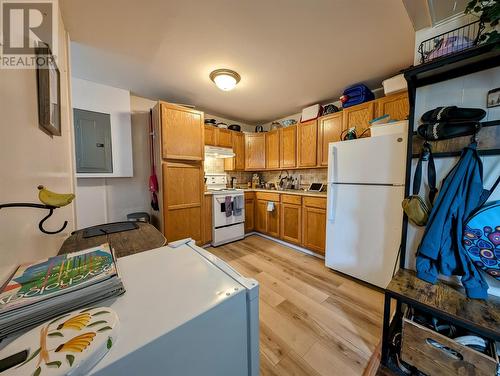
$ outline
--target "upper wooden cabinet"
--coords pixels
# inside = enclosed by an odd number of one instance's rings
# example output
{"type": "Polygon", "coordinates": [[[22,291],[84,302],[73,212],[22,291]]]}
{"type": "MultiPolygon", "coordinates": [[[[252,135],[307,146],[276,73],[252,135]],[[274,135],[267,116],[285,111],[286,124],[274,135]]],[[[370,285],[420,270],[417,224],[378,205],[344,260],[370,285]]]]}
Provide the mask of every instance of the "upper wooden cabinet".
{"type": "Polygon", "coordinates": [[[284,168],[292,168],[296,167],[297,161],[297,126],[293,125],[279,130],[280,136],[280,156],[279,167],[284,168]]]}
{"type": "Polygon", "coordinates": [[[265,149],[266,169],[276,169],[280,167],[280,134],[278,130],[274,130],[265,134],[265,142],[266,144],[265,149]]]}
{"type": "Polygon", "coordinates": [[[205,135],[205,145],[224,147],[231,148],[232,146],[232,131],[227,129],[223,129],[208,125],[204,125],[205,135]]]}
{"type": "Polygon", "coordinates": [[[312,167],[316,166],[317,160],[317,120],[313,120],[307,122],[301,123],[297,125],[297,141],[298,145],[297,150],[297,167],[312,167]]]}
{"type": "Polygon", "coordinates": [[[217,137],[217,146],[231,148],[232,146],[232,131],[227,129],[217,129],[216,133],[217,137]]]}
{"type": "Polygon", "coordinates": [[[245,170],[261,170],[265,169],[265,161],[266,163],[265,154],[265,133],[255,133],[251,134],[245,134],[245,170]]]}
{"type": "Polygon", "coordinates": [[[204,118],[203,113],[192,109],[176,105],[161,102],[162,153],[162,159],[170,159],[200,161],[204,160],[204,118]]]}
{"type": "Polygon", "coordinates": [[[341,135],[343,128],[343,112],[338,112],[319,118],[318,123],[318,166],[328,166],[328,145],[332,142],[336,142],[341,140],[341,135]]]}
{"type": "Polygon", "coordinates": [[[369,130],[363,134],[363,132],[370,126],[369,121],[373,119],[375,114],[375,101],[370,101],[364,103],[347,108],[343,110],[343,130],[355,127],[358,138],[362,137],[366,137],[370,136],[369,130]]]}
{"type": "Polygon", "coordinates": [[[232,137],[232,147],[234,154],[235,152],[235,157],[229,158],[224,159],[224,171],[243,171],[245,168],[245,142],[244,133],[240,132],[231,131],[232,137]]]}
{"type": "Polygon", "coordinates": [[[397,93],[380,98],[376,100],[376,117],[382,116],[386,114],[390,115],[390,118],[394,120],[405,120],[409,115],[409,101],[407,92],[400,92],[402,93],[397,93]]]}
{"type": "Polygon", "coordinates": [[[216,132],[217,128],[213,126],[207,125],[205,125],[204,128],[204,141],[205,145],[217,146],[216,145],[216,132]]]}

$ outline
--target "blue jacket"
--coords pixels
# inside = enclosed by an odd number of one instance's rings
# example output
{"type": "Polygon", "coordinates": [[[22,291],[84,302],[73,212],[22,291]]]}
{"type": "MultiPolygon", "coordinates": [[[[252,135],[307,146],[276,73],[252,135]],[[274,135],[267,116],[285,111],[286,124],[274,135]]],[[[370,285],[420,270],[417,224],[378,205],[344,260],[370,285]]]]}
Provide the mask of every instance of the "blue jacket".
{"type": "Polygon", "coordinates": [[[438,273],[448,276],[453,275],[459,275],[469,298],[486,299],[488,287],[486,282],[467,255],[462,243],[463,235],[463,224],[470,214],[479,205],[481,195],[483,191],[482,163],[476,150],[477,145],[473,144],[463,150],[460,160],[445,179],[431,211],[427,225],[417,255],[417,276],[422,279],[431,283],[436,283],[438,273]]]}

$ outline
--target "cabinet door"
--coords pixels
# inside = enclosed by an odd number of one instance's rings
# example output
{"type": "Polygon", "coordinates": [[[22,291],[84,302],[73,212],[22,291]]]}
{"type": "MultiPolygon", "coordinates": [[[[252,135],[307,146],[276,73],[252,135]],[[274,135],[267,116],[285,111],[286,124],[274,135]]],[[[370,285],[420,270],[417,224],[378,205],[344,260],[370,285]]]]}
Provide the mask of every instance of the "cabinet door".
{"type": "Polygon", "coordinates": [[[161,108],[162,144],[162,157],[165,159],[190,160],[200,161],[204,159],[204,134],[203,113],[184,107],[170,104],[162,103],[161,108]]]}
{"type": "Polygon", "coordinates": [[[245,143],[244,134],[240,132],[234,132],[232,133],[233,137],[233,150],[236,155],[234,159],[235,161],[235,170],[240,171],[244,170],[245,168],[245,143]]]}
{"type": "Polygon", "coordinates": [[[255,231],[263,233],[267,233],[267,201],[261,200],[256,200],[255,211],[255,231]]]}
{"type": "Polygon", "coordinates": [[[281,203],[281,217],[280,234],[280,238],[285,241],[297,244],[301,244],[302,218],[302,207],[298,205],[286,203],[281,203]]]}
{"type": "Polygon", "coordinates": [[[280,232],[280,204],[276,202],[274,202],[274,210],[270,212],[268,211],[267,210],[267,201],[266,204],[267,220],[266,233],[269,235],[274,237],[279,238],[280,232]]]}
{"type": "Polygon", "coordinates": [[[364,103],[344,109],[343,112],[343,129],[345,130],[350,128],[355,127],[358,138],[363,137],[370,137],[370,131],[365,132],[362,137],[361,135],[369,126],[368,122],[374,118],[374,101],[364,103]]]}
{"type": "Polygon", "coordinates": [[[204,210],[203,217],[204,219],[202,224],[203,228],[203,239],[202,244],[207,244],[211,243],[212,239],[212,195],[204,195],[203,203],[204,201],[203,210],[204,210]]]}
{"type": "Polygon", "coordinates": [[[407,92],[403,92],[386,96],[376,100],[376,117],[382,116],[386,114],[390,115],[390,118],[394,120],[404,120],[408,118],[409,114],[409,101],[407,92]]]}
{"type": "Polygon", "coordinates": [[[302,228],[303,238],[303,246],[319,254],[324,255],[325,253],[326,224],[326,210],[307,206],[303,206],[303,224],[302,228]]]}
{"type": "Polygon", "coordinates": [[[342,111],[338,113],[332,114],[326,116],[319,119],[318,126],[318,166],[328,166],[328,147],[329,143],[339,141],[342,139],[340,137],[343,127],[342,121],[343,119],[342,111]]]}
{"type": "Polygon", "coordinates": [[[254,224],[255,208],[255,198],[253,197],[247,197],[245,194],[245,233],[248,233],[253,231],[255,226],[254,224]]]}
{"type": "Polygon", "coordinates": [[[217,146],[222,147],[232,148],[232,131],[231,131],[227,129],[217,129],[216,135],[217,134],[216,140],[217,138],[217,146]]]}
{"type": "Polygon", "coordinates": [[[217,128],[209,125],[205,125],[204,128],[204,143],[205,145],[216,146],[216,132],[217,128]]]}
{"type": "Polygon", "coordinates": [[[177,162],[169,162],[162,163],[163,181],[163,197],[164,233],[169,242],[190,237],[195,240],[199,245],[202,241],[203,196],[203,179],[204,175],[203,164],[199,163],[177,162]]]}
{"type": "Polygon", "coordinates": [[[266,155],[266,169],[275,169],[280,167],[280,156],[279,149],[280,139],[278,130],[274,130],[265,134],[266,150],[265,157],[266,155]]]}
{"type": "Polygon", "coordinates": [[[297,125],[292,126],[280,129],[280,168],[292,168],[296,167],[297,159],[297,125]]]}
{"type": "Polygon", "coordinates": [[[298,159],[297,167],[312,167],[316,166],[317,160],[317,120],[313,120],[303,123],[299,124],[297,127],[298,159]]]}
{"type": "Polygon", "coordinates": [[[265,169],[265,133],[256,133],[254,134],[245,134],[245,169],[250,170],[260,170],[265,169]]]}

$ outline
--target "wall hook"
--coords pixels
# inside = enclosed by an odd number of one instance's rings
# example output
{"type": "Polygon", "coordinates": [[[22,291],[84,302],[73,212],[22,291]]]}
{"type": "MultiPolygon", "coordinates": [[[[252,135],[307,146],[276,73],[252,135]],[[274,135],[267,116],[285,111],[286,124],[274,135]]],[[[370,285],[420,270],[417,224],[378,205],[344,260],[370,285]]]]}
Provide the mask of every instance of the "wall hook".
{"type": "Polygon", "coordinates": [[[46,234],[56,234],[62,232],[66,227],[69,222],[65,221],[60,229],[55,231],[46,230],[43,226],[44,222],[51,217],[54,211],[57,207],[52,206],[48,205],[29,203],[9,203],[7,204],[1,204],[0,209],[4,208],[13,207],[27,207],[45,209],[49,210],[49,212],[39,223],[39,230],[46,234]]]}

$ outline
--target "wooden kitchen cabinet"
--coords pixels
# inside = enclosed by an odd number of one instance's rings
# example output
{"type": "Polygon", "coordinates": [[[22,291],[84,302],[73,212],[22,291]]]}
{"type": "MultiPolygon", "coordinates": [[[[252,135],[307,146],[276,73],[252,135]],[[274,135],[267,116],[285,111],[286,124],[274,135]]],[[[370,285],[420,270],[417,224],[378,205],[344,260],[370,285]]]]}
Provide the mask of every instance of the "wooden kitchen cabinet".
{"type": "Polygon", "coordinates": [[[163,159],[202,161],[204,158],[204,117],[203,112],[180,106],[162,102],[160,102],[161,114],[161,150],[163,159]]]}
{"type": "Polygon", "coordinates": [[[311,250],[321,255],[325,255],[326,229],[326,198],[318,197],[304,197],[302,211],[302,232],[303,240],[302,245],[306,248],[311,250]]]}
{"type": "Polygon", "coordinates": [[[163,211],[164,233],[169,242],[187,238],[193,238],[198,244],[202,244],[202,220],[205,216],[204,213],[204,172],[202,163],[193,163],[178,161],[164,161],[162,165],[163,211]]]}
{"type": "Polygon", "coordinates": [[[216,146],[216,132],[217,128],[213,126],[207,125],[205,125],[204,128],[204,141],[205,145],[216,146]]]}
{"type": "Polygon", "coordinates": [[[301,123],[297,125],[297,141],[298,145],[297,150],[297,167],[315,167],[317,162],[317,120],[313,120],[307,122],[301,123]]]}
{"type": "Polygon", "coordinates": [[[232,148],[232,131],[228,129],[224,129],[218,128],[216,132],[217,138],[217,146],[221,147],[232,148]]]}
{"type": "Polygon", "coordinates": [[[393,94],[380,98],[376,100],[376,116],[374,117],[379,117],[388,114],[392,120],[404,120],[408,118],[409,114],[409,105],[408,92],[402,92],[393,94]]]}
{"type": "Polygon", "coordinates": [[[204,195],[203,202],[203,224],[202,222],[203,231],[202,244],[207,244],[211,243],[212,239],[212,213],[213,209],[212,202],[212,195],[204,195]]]}
{"type": "Polygon", "coordinates": [[[341,135],[343,128],[343,115],[341,111],[336,113],[330,114],[323,117],[319,118],[318,123],[318,166],[328,166],[328,151],[329,143],[336,142],[341,140],[341,135]]]}
{"type": "Polygon", "coordinates": [[[295,168],[297,164],[297,126],[293,125],[279,130],[280,136],[280,145],[279,149],[280,155],[279,168],[295,168]]]}
{"type": "Polygon", "coordinates": [[[281,209],[280,218],[281,221],[280,226],[280,238],[285,241],[300,245],[302,241],[302,213],[301,198],[300,196],[286,195],[281,195],[280,211],[281,209]]]}
{"type": "Polygon", "coordinates": [[[254,192],[245,192],[245,233],[248,233],[254,231],[255,227],[255,196],[254,192]]]}
{"type": "Polygon", "coordinates": [[[255,207],[255,231],[263,233],[267,233],[267,201],[263,200],[256,200],[255,207]]]}
{"type": "Polygon", "coordinates": [[[343,110],[343,130],[355,127],[357,136],[358,138],[363,137],[369,137],[371,132],[367,131],[362,135],[362,133],[370,127],[369,121],[375,117],[375,101],[371,101],[350,107],[343,110]]]}
{"type": "Polygon", "coordinates": [[[266,163],[265,154],[265,133],[245,133],[245,170],[261,170],[265,169],[265,161],[266,163]]]}
{"type": "Polygon", "coordinates": [[[280,167],[280,135],[279,130],[274,130],[265,134],[265,151],[266,169],[276,169],[280,167]]]}
{"type": "Polygon", "coordinates": [[[243,171],[245,168],[245,142],[244,133],[240,132],[231,131],[232,137],[232,147],[234,154],[235,152],[235,157],[229,158],[224,159],[224,167],[225,171],[243,171]]]}

